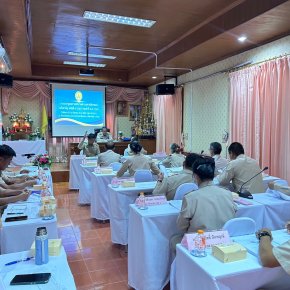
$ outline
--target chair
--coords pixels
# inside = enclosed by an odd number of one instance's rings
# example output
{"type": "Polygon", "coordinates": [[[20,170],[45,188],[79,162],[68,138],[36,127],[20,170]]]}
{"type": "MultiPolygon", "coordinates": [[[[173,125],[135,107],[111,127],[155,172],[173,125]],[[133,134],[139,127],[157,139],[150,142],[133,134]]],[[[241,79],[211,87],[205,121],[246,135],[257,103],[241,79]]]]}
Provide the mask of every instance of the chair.
{"type": "Polygon", "coordinates": [[[121,168],[122,164],[123,163],[118,162],[114,162],[110,164],[109,167],[112,167],[113,171],[117,171],[121,168]]]}
{"type": "Polygon", "coordinates": [[[144,169],[139,169],[141,170],[137,170],[134,175],[135,182],[148,182],[153,181],[153,176],[150,170],[144,169]]]}
{"type": "Polygon", "coordinates": [[[159,166],[158,164],[158,166],[160,170],[164,175],[164,177],[167,177],[168,175],[168,173],[165,166],[160,164],[159,166]]]}
{"type": "Polygon", "coordinates": [[[197,185],[194,183],[183,183],[185,184],[181,184],[177,189],[174,198],[174,200],[182,200],[185,194],[198,189],[197,185]]]}
{"type": "Polygon", "coordinates": [[[254,220],[250,218],[246,217],[238,217],[240,218],[235,218],[228,221],[227,221],[223,227],[223,229],[227,230],[230,236],[235,237],[233,236],[238,236],[247,235],[255,233],[256,229],[256,224],[254,220]]]}

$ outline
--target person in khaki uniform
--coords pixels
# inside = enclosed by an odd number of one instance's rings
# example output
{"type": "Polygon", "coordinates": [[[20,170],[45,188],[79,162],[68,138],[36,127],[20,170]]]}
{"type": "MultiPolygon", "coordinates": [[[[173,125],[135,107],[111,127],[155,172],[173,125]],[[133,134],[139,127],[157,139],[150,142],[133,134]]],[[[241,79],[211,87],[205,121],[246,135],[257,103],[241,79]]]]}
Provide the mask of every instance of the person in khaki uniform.
{"type": "Polygon", "coordinates": [[[231,192],[229,191],[214,185],[212,181],[214,177],[215,165],[213,158],[199,155],[193,163],[193,174],[195,182],[198,186],[198,190],[189,193],[184,196],[182,203],[182,208],[177,220],[177,226],[182,234],[174,236],[171,240],[171,245],[174,250],[177,243],[181,241],[184,233],[196,232],[199,228],[206,231],[221,229],[227,221],[235,217],[235,213],[238,209],[234,203],[231,192]]]}
{"type": "MultiPolygon", "coordinates": [[[[235,142],[229,146],[228,150],[229,156],[231,160],[228,165],[221,174],[216,177],[216,178],[220,186],[229,186],[232,180],[232,185],[235,192],[238,192],[243,184],[251,178],[261,170],[256,160],[253,159],[244,155],[244,149],[241,143],[235,142]]],[[[245,184],[243,187],[244,190],[248,190],[250,193],[261,193],[265,191],[263,184],[262,175],[260,174],[245,184]]]]}
{"type": "Polygon", "coordinates": [[[272,247],[272,239],[273,241],[272,235],[270,230],[266,228],[259,230],[256,234],[257,237],[259,241],[259,254],[261,263],[264,267],[268,267],[271,268],[281,266],[290,276],[290,239],[282,244],[276,247],[272,247]]]}
{"type": "Polygon", "coordinates": [[[170,145],[170,148],[171,154],[162,161],[162,165],[163,165],[168,168],[173,167],[179,167],[183,166],[183,163],[185,159],[185,157],[184,155],[180,153],[180,147],[178,144],[174,143],[170,145]]]}
{"type": "Polygon", "coordinates": [[[166,196],[167,200],[173,200],[177,189],[181,184],[188,183],[193,183],[193,177],[192,166],[197,154],[191,153],[186,157],[184,162],[183,165],[183,171],[177,174],[168,177],[164,177],[163,173],[160,173],[158,177],[158,181],[156,186],[154,190],[153,189],[153,194],[163,194],[166,196]]]}
{"type": "Polygon", "coordinates": [[[218,142],[212,142],[210,145],[209,151],[210,155],[215,161],[215,176],[222,172],[226,167],[227,166],[229,161],[221,156],[222,147],[220,143],[218,142]]]}
{"type": "Polygon", "coordinates": [[[114,142],[113,142],[110,141],[105,144],[106,150],[107,148],[106,152],[100,153],[98,156],[98,165],[103,166],[109,166],[111,163],[116,162],[120,162],[121,156],[118,154],[114,152],[115,146],[114,142]]]}
{"type": "Polygon", "coordinates": [[[98,133],[97,134],[97,142],[106,142],[110,140],[113,140],[111,133],[109,133],[107,127],[102,127],[101,131],[98,133]]]}
{"type": "Polygon", "coordinates": [[[87,130],[83,138],[83,140],[79,143],[78,148],[81,150],[83,150],[83,154],[87,157],[93,157],[98,155],[99,153],[100,155],[100,150],[99,145],[95,142],[96,140],[96,138],[95,134],[91,133],[88,136],[87,134],[87,130]],[[88,141],[86,144],[85,140],[87,136],[88,141]]]}
{"type": "Polygon", "coordinates": [[[290,196],[290,187],[288,186],[278,184],[274,182],[270,182],[269,181],[268,186],[270,189],[279,191],[289,196],[290,196]]]}
{"type": "Polygon", "coordinates": [[[152,173],[158,175],[160,172],[158,168],[152,160],[146,157],[142,154],[140,153],[142,149],[142,147],[139,143],[138,141],[134,141],[130,143],[130,149],[133,153],[134,155],[130,158],[125,161],[120,169],[117,173],[117,177],[119,177],[123,176],[128,169],[130,177],[131,176],[133,176],[138,169],[147,169],[152,171],[152,173]]]}

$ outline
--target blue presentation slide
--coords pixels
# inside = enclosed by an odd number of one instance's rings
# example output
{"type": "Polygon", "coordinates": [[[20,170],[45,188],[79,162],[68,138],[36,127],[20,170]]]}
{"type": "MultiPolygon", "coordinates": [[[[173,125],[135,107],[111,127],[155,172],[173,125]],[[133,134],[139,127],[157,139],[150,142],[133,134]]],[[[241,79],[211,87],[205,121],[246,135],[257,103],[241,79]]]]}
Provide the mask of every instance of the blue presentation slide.
{"type": "Polygon", "coordinates": [[[54,121],[56,125],[67,126],[78,125],[82,126],[95,127],[100,127],[104,126],[105,114],[105,109],[104,94],[102,91],[82,90],[72,90],[55,88],[54,93],[54,121]]]}

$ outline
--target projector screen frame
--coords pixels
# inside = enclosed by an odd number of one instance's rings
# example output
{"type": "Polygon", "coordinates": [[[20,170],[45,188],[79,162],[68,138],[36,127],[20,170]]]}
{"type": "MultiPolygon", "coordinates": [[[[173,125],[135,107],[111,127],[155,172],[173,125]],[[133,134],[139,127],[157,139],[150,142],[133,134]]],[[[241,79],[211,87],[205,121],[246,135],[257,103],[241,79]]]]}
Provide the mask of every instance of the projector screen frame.
{"type": "MultiPolygon", "coordinates": [[[[51,137],[54,138],[80,138],[84,136],[86,130],[89,133],[94,133],[95,128],[96,129],[100,129],[107,126],[106,121],[106,92],[107,86],[105,85],[95,85],[86,83],[86,84],[81,83],[81,84],[77,83],[73,83],[65,82],[67,83],[59,82],[50,82],[49,85],[50,85],[51,93],[51,118],[49,118],[51,121],[51,137]],[[56,86],[66,86],[82,88],[83,87],[87,88],[94,87],[99,89],[102,88],[104,93],[103,97],[104,103],[104,111],[103,109],[104,115],[104,119],[103,126],[97,127],[99,126],[91,126],[91,128],[84,128],[83,134],[75,135],[69,135],[61,136],[57,134],[54,134],[54,119],[55,121],[54,114],[54,93],[53,86],[56,86]]],[[[74,88],[71,90],[81,90],[79,89],[74,89],[74,88]]]]}

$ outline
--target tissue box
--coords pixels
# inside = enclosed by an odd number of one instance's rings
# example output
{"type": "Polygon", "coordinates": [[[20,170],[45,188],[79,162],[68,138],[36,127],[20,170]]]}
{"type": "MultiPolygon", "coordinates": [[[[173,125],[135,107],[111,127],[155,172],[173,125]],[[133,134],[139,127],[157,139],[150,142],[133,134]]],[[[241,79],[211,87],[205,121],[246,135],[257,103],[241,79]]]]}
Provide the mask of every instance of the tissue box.
{"type": "Polygon", "coordinates": [[[56,200],[54,196],[45,196],[41,198],[41,201],[42,205],[48,204],[55,205],[56,205],[56,200]]]}
{"type": "Polygon", "coordinates": [[[111,168],[101,168],[101,174],[112,174],[113,173],[113,169],[111,168]]]}
{"type": "Polygon", "coordinates": [[[135,187],[135,181],[133,180],[124,180],[126,181],[122,181],[121,185],[123,186],[121,187],[135,187]]]}
{"type": "Polygon", "coordinates": [[[233,243],[229,245],[220,245],[212,246],[212,255],[219,260],[224,263],[232,262],[242,260],[247,258],[247,250],[241,245],[237,243],[233,243]]]}
{"type": "MultiPolygon", "coordinates": [[[[59,256],[60,254],[62,244],[61,239],[50,239],[48,240],[49,256],[59,256]]],[[[32,256],[35,256],[35,241],[34,241],[31,247],[31,252],[32,256]]]]}

